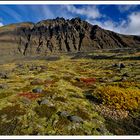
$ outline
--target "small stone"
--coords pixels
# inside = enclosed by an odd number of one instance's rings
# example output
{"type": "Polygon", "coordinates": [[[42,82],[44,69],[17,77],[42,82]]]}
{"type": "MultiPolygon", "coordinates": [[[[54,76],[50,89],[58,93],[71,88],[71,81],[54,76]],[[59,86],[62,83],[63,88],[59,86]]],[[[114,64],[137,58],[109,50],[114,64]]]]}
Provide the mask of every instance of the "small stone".
{"type": "Polygon", "coordinates": [[[116,63],[111,66],[116,67],[118,66],[118,65],[116,63]]]}
{"type": "Polygon", "coordinates": [[[45,99],[41,101],[40,104],[40,105],[45,104],[49,104],[50,103],[49,100],[45,99]]]}
{"type": "Polygon", "coordinates": [[[61,111],[63,112],[58,112],[57,114],[62,117],[68,117],[69,115],[70,114],[66,111],[61,111]]]}
{"type": "Polygon", "coordinates": [[[43,84],[43,80],[39,79],[35,79],[29,84],[34,85],[39,85],[43,84]]]}
{"type": "Polygon", "coordinates": [[[118,65],[120,69],[123,68],[125,68],[125,65],[122,63],[121,63],[118,65]]]}
{"type": "Polygon", "coordinates": [[[47,99],[43,99],[45,100],[39,101],[39,105],[44,105],[53,106],[53,104],[47,99]]]}
{"type": "Polygon", "coordinates": [[[0,89],[7,89],[9,87],[5,84],[0,84],[0,89]]]}
{"type": "Polygon", "coordinates": [[[8,79],[9,78],[7,73],[3,72],[0,73],[0,78],[3,79],[8,79]]]}
{"type": "Polygon", "coordinates": [[[129,77],[128,73],[125,73],[121,76],[128,77],[129,77]]]}
{"type": "Polygon", "coordinates": [[[35,93],[42,93],[43,89],[42,91],[42,88],[36,88],[32,90],[34,94],[35,93]]]}
{"type": "Polygon", "coordinates": [[[80,117],[72,115],[73,116],[68,116],[67,118],[72,122],[78,123],[82,123],[83,121],[84,120],[80,117]]]}

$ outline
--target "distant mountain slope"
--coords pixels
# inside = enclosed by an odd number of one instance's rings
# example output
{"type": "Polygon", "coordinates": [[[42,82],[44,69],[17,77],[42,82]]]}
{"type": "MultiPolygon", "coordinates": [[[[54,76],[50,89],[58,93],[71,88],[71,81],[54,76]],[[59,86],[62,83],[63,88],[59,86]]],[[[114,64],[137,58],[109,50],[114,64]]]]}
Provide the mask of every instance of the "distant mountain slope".
{"type": "Polygon", "coordinates": [[[48,20],[44,20],[37,23],[36,24],[28,22],[8,25],[0,28],[0,52],[3,54],[8,53],[6,54],[13,53],[20,53],[24,55],[31,54],[45,54],[53,52],[55,53],[60,52],[72,52],[87,51],[91,51],[95,49],[103,49],[110,48],[108,49],[123,48],[134,48],[139,47],[140,49],[140,36],[124,35],[119,34],[108,30],[103,29],[96,25],[92,25],[89,23],[80,19],[81,18],[74,18],[70,20],[66,20],[63,18],[55,18],[57,19],[48,20]]]}

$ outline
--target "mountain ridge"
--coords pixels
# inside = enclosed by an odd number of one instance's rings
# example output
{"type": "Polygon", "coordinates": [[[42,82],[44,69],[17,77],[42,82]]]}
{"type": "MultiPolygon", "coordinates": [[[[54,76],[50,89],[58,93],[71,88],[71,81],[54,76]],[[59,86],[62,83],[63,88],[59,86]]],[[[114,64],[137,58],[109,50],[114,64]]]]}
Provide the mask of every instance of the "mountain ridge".
{"type": "Polygon", "coordinates": [[[140,36],[130,35],[124,35],[107,30],[102,28],[97,25],[93,25],[77,17],[70,20],[68,19],[60,18],[43,20],[39,22],[35,23],[29,22],[25,22],[14,24],[7,25],[3,27],[0,28],[0,49],[3,48],[7,51],[12,51],[15,53],[25,55],[42,54],[64,52],[77,52],[92,51],[96,49],[105,49],[128,48],[135,48],[140,47],[140,36]],[[7,45],[5,44],[10,44],[11,47],[6,47],[9,49],[7,49],[3,47],[7,45]]]}

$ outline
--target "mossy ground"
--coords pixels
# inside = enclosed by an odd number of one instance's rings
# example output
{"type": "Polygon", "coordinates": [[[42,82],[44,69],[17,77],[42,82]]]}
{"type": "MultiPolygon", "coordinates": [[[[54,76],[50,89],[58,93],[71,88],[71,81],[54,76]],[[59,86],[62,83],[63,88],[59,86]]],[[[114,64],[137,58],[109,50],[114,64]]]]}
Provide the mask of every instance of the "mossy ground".
{"type": "Polygon", "coordinates": [[[0,89],[0,134],[3,135],[123,135],[140,134],[139,119],[140,113],[139,109],[140,105],[140,66],[138,52],[129,54],[127,51],[122,53],[104,52],[99,52],[87,54],[82,57],[77,56],[77,54],[67,55],[62,55],[59,60],[54,61],[42,59],[43,60],[22,60],[21,62],[17,61],[0,65],[0,71],[8,73],[8,79],[0,78],[0,84],[6,84],[8,88],[4,89],[0,89]],[[82,123],[72,122],[65,116],[58,115],[58,112],[62,112],[64,111],[68,112],[69,116],[74,115],[80,117],[83,121],[82,123]],[[43,93],[33,93],[33,88],[41,88],[43,93]],[[124,64],[125,68],[114,67],[114,64],[119,64],[120,62],[124,64]],[[39,104],[43,99],[47,99],[49,103],[43,104],[39,104]],[[115,56],[110,58],[109,57],[115,55],[115,56]],[[105,58],[101,56],[106,56],[105,58]]]}

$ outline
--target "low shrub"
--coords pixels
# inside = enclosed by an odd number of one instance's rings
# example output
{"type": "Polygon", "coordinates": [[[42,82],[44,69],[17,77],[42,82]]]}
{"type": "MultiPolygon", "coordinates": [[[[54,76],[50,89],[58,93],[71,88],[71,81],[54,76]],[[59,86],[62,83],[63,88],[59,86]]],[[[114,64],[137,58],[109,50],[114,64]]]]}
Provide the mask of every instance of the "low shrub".
{"type": "Polygon", "coordinates": [[[132,110],[138,109],[138,108],[140,104],[140,90],[136,88],[130,88],[132,87],[126,88],[122,88],[118,86],[105,86],[97,88],[96,93],[95,95],[93,92],[93,96],[95,96],[100,99],[101,99],[103,104],[109,105],[115,107],[117,109],[121,109],[133,111],[132,110]]]}

